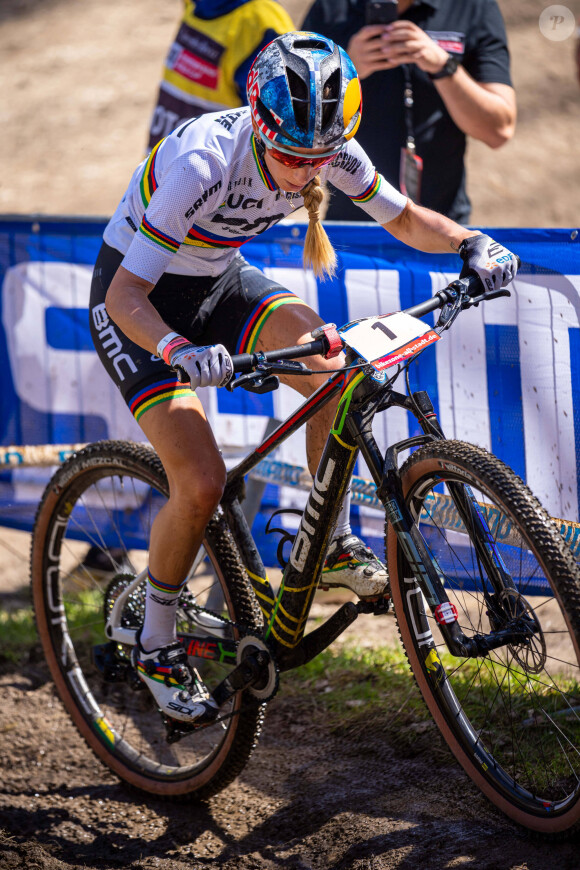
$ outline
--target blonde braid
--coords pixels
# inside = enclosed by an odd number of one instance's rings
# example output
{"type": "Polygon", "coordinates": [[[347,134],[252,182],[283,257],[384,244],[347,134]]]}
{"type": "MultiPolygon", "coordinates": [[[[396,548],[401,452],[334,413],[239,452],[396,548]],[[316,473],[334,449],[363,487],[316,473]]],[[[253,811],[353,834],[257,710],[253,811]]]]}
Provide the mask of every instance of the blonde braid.
{"type": "Polygon", "coordinates": [[[321,222],[319,209],[324,197],[324,193],[320,185],[320,176],[315,176],[300,192],[304,199],[304,204],[308,212],[309,220],[304,246],[303,261],[305,267],[311,266],[316,276],[321,277],[325,276],[332,277],[336,271],[337,261],[335,251],[321,222]]]}

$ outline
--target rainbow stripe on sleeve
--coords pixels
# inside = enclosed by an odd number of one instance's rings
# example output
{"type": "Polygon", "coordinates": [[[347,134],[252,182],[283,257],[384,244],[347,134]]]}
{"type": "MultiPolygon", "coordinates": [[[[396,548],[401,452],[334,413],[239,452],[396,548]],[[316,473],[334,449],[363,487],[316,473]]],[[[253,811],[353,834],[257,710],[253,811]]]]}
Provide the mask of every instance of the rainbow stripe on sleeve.
{"type": "Polygon", "coordinates": [[[381,177],[375,170],[375,174],[373,180],[366,190],[357,196],[351,196],[350,199],[356,203],[365,203],[372,199],[378,192],[381,185],[381,177]]]}
{"type": "MultiPolygon", "coordinates": [[[[165,140],[163,139],[152,150],[144,166],[139,184],[141,199],[146,210],[153,195],[158,187],[158,182],[156,176],[156,162],[159,149],[165,140]]],[[[170,236],[152,225],[144,214],[140,225],[139,230],[145,237],[154,242],[165,250],[173,254],[179,249],[181,242],[174,239],[170,236]]]]}
{"type": "Polygon", "coordinates": [[[165,250],[173,254],[179,249],[181,243],[159,230],[151,224],[149,222],[145,214],[138,229],[144,236],[154,242],[165,250]]]}

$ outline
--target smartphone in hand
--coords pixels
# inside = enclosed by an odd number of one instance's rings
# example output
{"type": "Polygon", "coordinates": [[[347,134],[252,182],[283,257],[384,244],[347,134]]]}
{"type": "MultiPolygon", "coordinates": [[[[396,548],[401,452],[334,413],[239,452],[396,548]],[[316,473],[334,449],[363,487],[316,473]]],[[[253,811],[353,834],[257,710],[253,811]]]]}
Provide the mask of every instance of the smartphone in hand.
{"type": "Polygon", "coordinates": [[[365,11],[367,25],[384,24],[389,24],[396,20],[398,16],[398,4],[397,0],[367,0],[365,11]]]}

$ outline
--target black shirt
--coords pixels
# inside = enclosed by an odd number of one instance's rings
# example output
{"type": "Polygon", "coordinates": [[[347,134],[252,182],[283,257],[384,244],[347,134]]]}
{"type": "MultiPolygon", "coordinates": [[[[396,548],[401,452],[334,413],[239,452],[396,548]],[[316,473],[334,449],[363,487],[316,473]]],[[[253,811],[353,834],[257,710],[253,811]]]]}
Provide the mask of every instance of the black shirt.
{"type": "MultiPolygon", "coordinates": [[[[463,224],[469,220],[470,203],[466,193],[464,160],[466,137],[452,120],[433,82],[415,65],[409,65],[413,97],[412,122],[417,154],[423,159],[420,203],[463,224]]],[[[495,0],[416,0],[400,17],[414,22],[449,52],[461,55],[461,63],[477,82],[511,84],[505,23],[495,0]]],[[[383,176],[398,189],[401,152],[407,138],[403,98],[405,79],[403,66],[391,70],[376,72],[362,81],[363,101],[362,122],[356,137],[383,176]]],[[[316,0],[305,19],[303,29],[319,32],[331,38],[346,50],[350,38],[364,26],[366,0],[316,0]]],[[[366,220],[366,215],[339,191],[334,191],[326,218],[336,220],[366,220]]]]}

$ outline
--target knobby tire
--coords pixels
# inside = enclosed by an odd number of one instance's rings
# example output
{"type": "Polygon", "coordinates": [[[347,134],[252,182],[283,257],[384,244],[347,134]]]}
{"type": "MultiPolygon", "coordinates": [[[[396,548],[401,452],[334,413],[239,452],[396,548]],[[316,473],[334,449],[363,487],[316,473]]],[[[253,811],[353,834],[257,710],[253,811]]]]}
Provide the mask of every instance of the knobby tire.
{"type": "MultiPolygon", "coordinates": [[[[193,733],[171,746],[165,741],[165,726],[149,692],[141,689],[134,679],[108,682],[94,664],[94,650],[109,640],[104,635],[105,614],[121,591],[148,564],[143,542],[149,540],[150,523],[168,496],[166,475],[155,452],[145,445],[110,441],[92,444],[65,462],[53,476],[38,507],[31,547],[31,583],[36,622],[45,657],[58,692],[77,729],[100,760],[131,787],[166,798],[207,798],[226,787],[241,773],[256,744],[262,725],[265,707],[239,692],[229,704],[224,721],[193,733]]],[[[191,661],[201,672],[210,689],[222,679],[232,665],[232,651],[240,630],[259,631],[261,624],[260,611],[223,515],[218,511],[206,530],[203,559],[189,582],[187,603],[220,609],[217,617],[201,616],[230,645],[219,661],[205,659],[207,649],[195,650],[191,661]]],[[[123,613],[123,625],[136,629],[143,619],[145,582],[131,596],[123,613]]],[[[179,603],[178,633],[199,633],[199,625],[187,622],[200,616],[179,603]]],[[[120,644],[114,649],[113,665],[130,678],[130,648],[120,644]]],[[[211,648],[220,648],[219,636],[211,648]]]]}
{"type": "Polygon", "coordinates": [[[476,658],[455,658],[448,653],[437,624],[415,580],[392,527],[387,524],[386,545],[393,600],[403,646],[425,702],[450,749],[482,792],[512,819],[530,830],[553,836],[569,832],[580,824],[580,568],[546,511],[514,472],[485,450],[457,441],[438,441],[417,449],[400,468],[404,498],[443,574],[448,596],[457,608],[460,627],[465,635],[485,634],[516,619],[535,626],[532,640],[510,643],[476,658]],[[460,518],[445,480],[469,486],[488,523],[497,550],[519,590],[500,589],[490,596],[491,584],[465,525],[460,518]]]}

